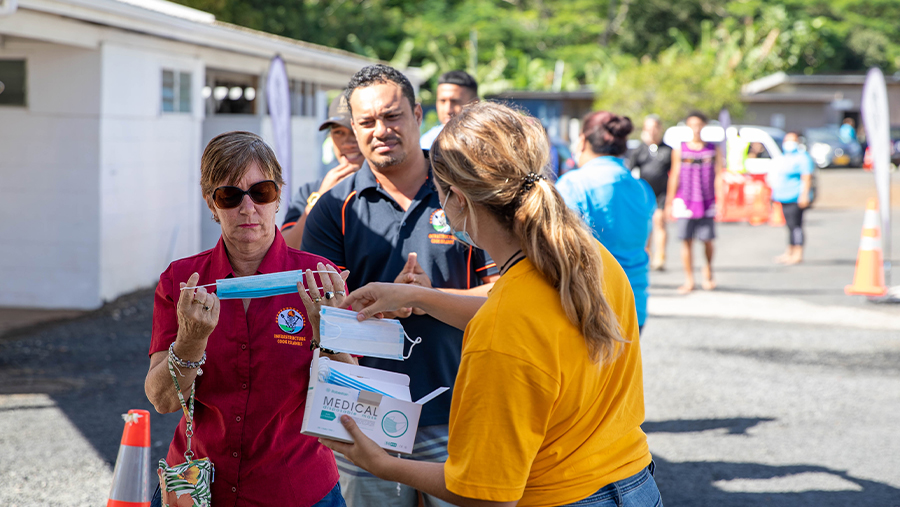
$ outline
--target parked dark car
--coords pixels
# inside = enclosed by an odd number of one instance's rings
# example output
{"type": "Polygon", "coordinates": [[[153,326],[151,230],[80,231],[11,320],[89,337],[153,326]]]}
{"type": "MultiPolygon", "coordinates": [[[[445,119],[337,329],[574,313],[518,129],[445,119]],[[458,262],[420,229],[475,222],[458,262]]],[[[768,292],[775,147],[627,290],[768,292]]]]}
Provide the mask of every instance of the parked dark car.
{"type": "Polygon", "coordinates": [[[861,146],[857,141],[845,142],[839,135],[839,129],[835,127],[808,128],[804,133],[806,149],[819,168],[834,167],[861,167],[863,163],[863,151],[861,146]]]}

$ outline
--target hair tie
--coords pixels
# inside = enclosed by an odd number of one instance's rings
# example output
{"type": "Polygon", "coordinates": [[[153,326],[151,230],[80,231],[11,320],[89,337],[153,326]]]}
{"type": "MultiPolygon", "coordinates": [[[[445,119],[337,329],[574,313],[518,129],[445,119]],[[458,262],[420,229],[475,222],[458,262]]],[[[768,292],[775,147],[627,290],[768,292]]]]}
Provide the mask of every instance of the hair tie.
{"type": "Polygon", "coordinates": [[[522,178],[523,182],[522,187],[521,185],[520,193],[526,192],[533,188],[536,183],[541,180],[546,179],[543,175],[536,174],[532,172],[522,178]]]}

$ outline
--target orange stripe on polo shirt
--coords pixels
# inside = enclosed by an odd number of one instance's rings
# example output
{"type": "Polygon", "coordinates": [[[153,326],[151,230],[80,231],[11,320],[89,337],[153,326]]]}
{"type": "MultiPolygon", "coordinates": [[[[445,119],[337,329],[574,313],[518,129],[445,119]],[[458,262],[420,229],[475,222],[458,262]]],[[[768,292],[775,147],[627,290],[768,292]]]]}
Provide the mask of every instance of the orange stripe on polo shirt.
{"type": "Polygon", "coordinates": [[[473,247],[469,246],[468,258],[467,263],[467,289],[471,289],[471,264],[473,247]]]}
{"type": "Polygon", "coordinates": [[[346,222],[345,211],[348,204],[350,200],[356,193],[356,191],[352,191],[345,200],[342,209],[342,234],[345,235],[346,226],[346,222]]]}
{"type": "Polygon", "coordinates": [[[491,263],[481,268],[475,269],[476,273],[482,271],[489,269],[493,267],[496,267],[496,263],[491,263]]]}
{"type": "Polygon", "coordinates": [[[297,223],[295,220],[294,222],[290,222],[286,223],[282,226],[280,230],[283,232],[284,231],[288,228],[295,226],[297,223]]]}

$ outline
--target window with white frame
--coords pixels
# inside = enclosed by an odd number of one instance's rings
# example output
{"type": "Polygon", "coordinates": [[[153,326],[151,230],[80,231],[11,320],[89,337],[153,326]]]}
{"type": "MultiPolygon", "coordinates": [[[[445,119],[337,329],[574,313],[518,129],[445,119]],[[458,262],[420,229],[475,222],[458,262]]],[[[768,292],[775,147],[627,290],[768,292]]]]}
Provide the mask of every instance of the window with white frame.
{"type": "Polygon", "coordinates": [[[26,67],[25,60],[19,59],[17,60],[0,60],[0,105],[21,106],[26,106],[26,67]]]}
{"type": "Polygon", "coordinates": [[[291,79],[290,84],[291,110],[293,116],[299,116],[316,117],[316,94],[319,90],[319,86],[315,83],[299,80],[291,79]]]}
{"type": "Polygon", "coordinates": [[[164,113],[172,112],[191,113],[191,73],[163,69],[162,74],[161,109],[164,113]]]}

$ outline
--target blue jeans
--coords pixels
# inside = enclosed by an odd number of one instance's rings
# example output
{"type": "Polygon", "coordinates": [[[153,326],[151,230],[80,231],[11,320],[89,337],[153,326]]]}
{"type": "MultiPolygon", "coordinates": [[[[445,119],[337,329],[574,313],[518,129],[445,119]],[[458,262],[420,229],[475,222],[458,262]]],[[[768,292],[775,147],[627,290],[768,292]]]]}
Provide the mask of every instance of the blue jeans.
{"type": "MultiPolygon", "coordinates": [[[[313,507],[347,507],[341,493],[340,485],[338,482],[334,487],[323,499],[316,503],[313,507]]],[[[150,504],[150,507],[161,507],[161,491],[158,484],[156,490],[150,504]]]]}
{"type": "Polygon", "coordinates": [[[660,493],[653,477],[655,469],[655,464],[651,462],[649,466],[638,473],[630,477],[605,486],[589,497],[563,507],[662,507],[663,505],[660,493]]]}

